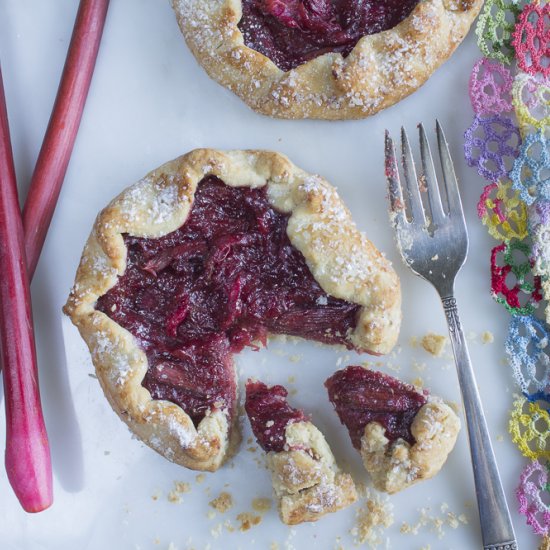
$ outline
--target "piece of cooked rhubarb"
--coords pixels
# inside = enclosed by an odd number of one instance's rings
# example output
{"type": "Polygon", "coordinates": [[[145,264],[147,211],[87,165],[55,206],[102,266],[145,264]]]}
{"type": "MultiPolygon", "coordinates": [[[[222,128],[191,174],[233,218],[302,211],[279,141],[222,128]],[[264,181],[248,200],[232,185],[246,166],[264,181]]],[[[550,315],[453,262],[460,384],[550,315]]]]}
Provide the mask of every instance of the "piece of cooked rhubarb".
{"type": "Polygon", "coordinates": [[[93,73],[108,7],[109,0],[81,0],[76,18],[72,36],[58,92],[32,178],[30,187],[23,211],[23,222],[28,273],[32,279],[55,208],[73,148],[93,73]]]}
{"type": "Polygon", "coordinates": [[[267,454],[268,466],[271,472],[273,489],[278,502],[279,515],[283,522],[290,525],[306,522],[316,521],[324,515],[344,508],[356,501],[357,495],[354,483],[350,475],[341,472],[323,435],[309,420],[303,411],[291,407],[286,400],[287,392],[285,388],[279,385],[270,387],[259,381],[249,380],[246,385],[246,397],[245,408],[258,443],[267,454]]]}
{"type": "Polygon", "coordinates": [[[365,468],[371,476],[374,485],[378,490],[394,493],[422,480],[431,478],[441,469],[455,443],[460,427],[460,422],[453,410],[440,399],[388,375],[358,366],[349,366],[328,378],[325,383],[330,399],[341,421],[347,428],[354,446],[360,451],[365,468]]]}
{"type": "Polygon", "coordinates": [[[2,270],[0,281],[0,339],[2,352],[3,374],[7,426],[5,461],[8,478],[23,508],[29,512],[37,512],[49,507],[52,502],[52,476],[49,446],[40,402],[28,275],[26,267],[22,221],[19,206],[2,77],[0,68],[0,263],[2,270]]]}

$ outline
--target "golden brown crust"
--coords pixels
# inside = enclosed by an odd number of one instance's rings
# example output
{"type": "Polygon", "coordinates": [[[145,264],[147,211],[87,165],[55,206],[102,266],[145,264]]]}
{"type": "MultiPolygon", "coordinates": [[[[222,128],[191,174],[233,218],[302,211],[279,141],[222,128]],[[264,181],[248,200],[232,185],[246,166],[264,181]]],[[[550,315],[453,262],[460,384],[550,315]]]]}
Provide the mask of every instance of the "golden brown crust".
{"type": "Polygon", "coordinates": [[[171,0],[180,28],[190,49],[210,77],[231,90],[256,111],[273,117],[294,119],[309,118],[334,120],[364,118],[394,104],[413,92],[449,57],[464,38],[483,4],[483,0],[421,0],[409,17],[392,29],[362,38],[347,58],[338,53],[329,53],[316,58],[288,72],[282,71],[267,57],[244,45],[243,37],[237,26],[241,16],[242,0],[171,0]]]}
{"type": "Polygon", "coordinates": [[[439,400],[433,400],[422,407],[414,418],[411,429],[415,442],[412,446],[400,438],[392,444],[385,436],[385,430],[378,422],[371,422],[366,426],[361,442],[361,453],[364,464],[372,479],[375,489],[393,494],[417,482],[431,478],[439,472],[455,444],[460,427],[460,420],[451,408],[439,400]]]}
{"type": "Polygon", "coordinates": [[[271,472],[274,491],[277,498],[280,518],[285,524],[294,525],[299,523],[316,521],[325,514],[335,512],[348,506],[357,500],[357,493],[351,476],[340,471],[325,439],[319,430],[309,422],[297,422],[286,427],[286,444],[290,449],[297,447],[308,450],[288,450],[268,453],[268,466],[271,472]]]}
{"type": "Polygon", "coordinates": [[[291,214],[287,231],[292,244],[302,252],[313,275],[328,294],[362,305],[358,326],[347,338],[355,347],[377,353],[387,353],[396,342],[401,318],[399,281],[389,263],[356,228],[349,213],[331,186],[320,177],[310,175],[297,168],[285,157],[277,153],[257,151],[219,151],[201,148],[163,165],[120,194],[98,216],[83,252],[74,285],[64,310],[70,317],[89,346],[98,377],[109,401],[117,413],[142,440],[172,461],[194,469],[217,470],[238,437],[238,430],[230,428],[225,411],[215,410],[195,428],[187,414],[173,403],[153,399],[141,383],[147,369],[147,357],[137,346],[132,335],[95,307],[97,299],[114,286],[126,267],[126,250],[121,234],[147,237],[159,237],[177,229],[185,222],[191,207],[197,185],[206,175],[215,175],[231,186],[268,186],[268,199],[275,208],[291,214]]]}

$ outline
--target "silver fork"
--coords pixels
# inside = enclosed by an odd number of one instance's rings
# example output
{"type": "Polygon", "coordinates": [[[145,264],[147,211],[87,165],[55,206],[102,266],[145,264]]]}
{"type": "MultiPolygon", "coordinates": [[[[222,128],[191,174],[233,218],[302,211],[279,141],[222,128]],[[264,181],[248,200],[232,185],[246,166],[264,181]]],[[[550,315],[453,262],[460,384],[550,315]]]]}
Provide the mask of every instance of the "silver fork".
{"type": "Polygon", "coordinates": [[[517,550],[517,545],[509,511],[500,479],[463,330],[461,326],[454,294],[454,283],[456,275],[466,260],[468,249],[468,236],[456,176],[446,140],[438,121],[436,125],[438,147],[442,170],[446,206],[443,205],[429,144],[423,126],[419,125],[422,177],[418,180],[407,134],[403,128],[401,133],[405,202],[393,142],[387,130],[385,144],[385,164],[390,202],[390,215],[396,232],[398,246],[404,261],[414,273],[431,283],[439,293],[446,316],[464,405],[484,549],[489,550],[517,550]],[[422,201],[422,192],[427,194],[429,208],[428,217],[422,201]]]}

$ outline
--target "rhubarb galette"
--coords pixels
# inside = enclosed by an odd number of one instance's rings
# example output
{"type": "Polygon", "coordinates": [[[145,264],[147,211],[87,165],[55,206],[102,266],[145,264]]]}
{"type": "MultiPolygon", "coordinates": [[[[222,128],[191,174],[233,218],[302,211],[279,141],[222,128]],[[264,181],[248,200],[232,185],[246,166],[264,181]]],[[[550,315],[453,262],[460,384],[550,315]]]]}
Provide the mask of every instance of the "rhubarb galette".
{"type": "Polygon", "coordinates": [[[122,193],[99,214],[83,253],[73,288],[65,308],[89,346],[99,379],[111,405],[136,435],[168,459],[194,469],[217,470],[238,437],[235,427],[237,388],[232,356],[244,347],[265,344],[268,333],[287,334],[378,354],[389,352],[397,339],[401,318],[399,281],[390,264],[358,230],[333,187],[320,177],[305,173],[280,154],[260,151],[197,150],[165,164],[122,193]]]}
{"type": "Polygon", "coordinates": [[[369,116],[397,102],[417,89],[452,53],[467,33],[482,4],[480,0],[172,0],[179,25],[190,49],[211,77],[234,92],[256,111],[270,116],[284,118],[352,119],[369,116]]]}
{"type": "Polygon", "coordinates": [[[354,447],[360,451],[365,468],[371,476],[376,489],[390,493],[395,493],[419,481],[431,478],[439,472],[455,444],[460,427],[460,421],[452,409],[441,400],[387,375],[357,366],[349,366],[330,377],[325,383],[329,396],[342,423],[347,427],[354,447]]]}
{"type": "Polygon", "coordinates": [[[254,434],[258,443],[267,454],[268,466],[271,472],[273,488],[277,499],[280,518],[285,523],[290,525],[317,520],[325,514],[337,511],[348,506],[357,500],[357,493],[351,476],[340,471],[328,444],[322,434],[309,420],[302,411],[291,407],[286,400],[287,392],[281,385],[269,387],[261,382],[249,380],[246,386],[246,395],[245,408],[254,434]]]}

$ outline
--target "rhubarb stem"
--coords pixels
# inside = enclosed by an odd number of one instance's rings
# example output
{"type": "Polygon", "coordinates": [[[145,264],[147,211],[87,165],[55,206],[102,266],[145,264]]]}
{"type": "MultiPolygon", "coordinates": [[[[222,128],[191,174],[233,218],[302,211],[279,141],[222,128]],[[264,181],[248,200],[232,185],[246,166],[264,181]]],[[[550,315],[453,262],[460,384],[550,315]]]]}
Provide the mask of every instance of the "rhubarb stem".
{"type": "Polygon", "coordinates": [[[81,0],[76,18],[72,36],[58,92],[32,178],[29,191],[23,212],[23,222],[28,273],[31,281],[35,270],[55,208],[73,148],[91,81],[108,7],[109,0],[81,0]]]}
{"type": "Polygon", "coordinates": [[[6,417],[6,440],[5,463],[9,481],[23,508],[28,512],[37,512],[49,507],[53,501],[50,451],[40,401],[29,284],[26,266],[22,220],[19,205],[2,76],[0,67],[0,262],[2,273],[0,280],[0,342],[2,354],[6,417]]]}

